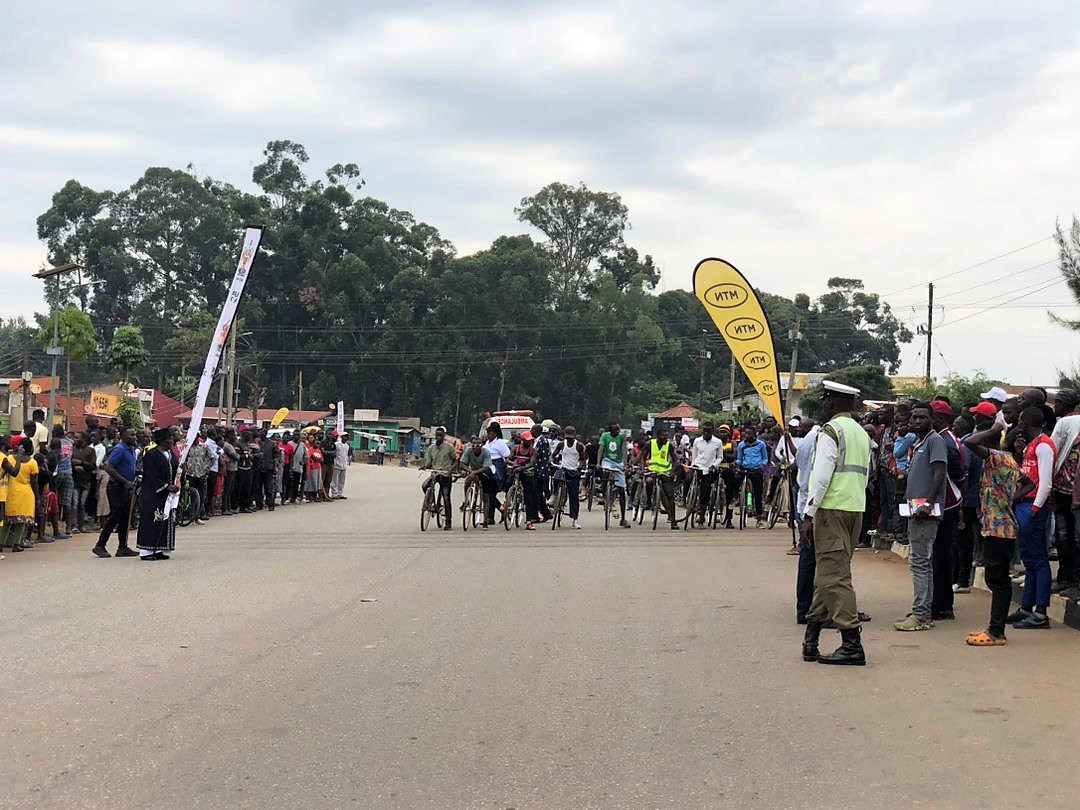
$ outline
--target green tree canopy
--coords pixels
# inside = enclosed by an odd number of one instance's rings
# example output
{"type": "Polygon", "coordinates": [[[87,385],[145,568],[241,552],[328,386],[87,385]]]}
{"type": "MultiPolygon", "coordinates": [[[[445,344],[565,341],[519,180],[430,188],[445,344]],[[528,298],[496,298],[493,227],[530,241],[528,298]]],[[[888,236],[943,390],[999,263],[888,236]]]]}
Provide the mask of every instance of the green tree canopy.
{"type": "Polygon", "coordinates": [[[142,331],[138,326],[121,326],[115,330],[112,340],[107,350],[106,357],[107,361],[113,369],[121,373],[121,381],[126,384],[131,381],[131,371],[147,363],[150,358],[145,348],[142,331]]]}

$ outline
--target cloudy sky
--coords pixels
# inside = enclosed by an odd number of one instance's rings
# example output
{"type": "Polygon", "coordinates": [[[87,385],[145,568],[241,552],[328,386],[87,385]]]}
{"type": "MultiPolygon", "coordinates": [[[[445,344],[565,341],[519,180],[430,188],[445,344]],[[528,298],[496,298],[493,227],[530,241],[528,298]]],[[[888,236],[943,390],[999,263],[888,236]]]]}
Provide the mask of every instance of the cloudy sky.
{"type": "MultiPolygon", "coordinates": [[[[830,275],[856,276],[885,297],[913,328],[925,321],[925,282],[938,279],[934,373],[981,369],[1018,383],[1056,381],[1056,369],[1080,365],[1079,341],[1048,321],[1045,308],[1080,318],[1054,265],[1053,222],[1080,213],[1080,5],[1064,0],[1033,4],[902,0],[726,3],[560,2],[380,3],[341,0],[153,3],[8,3],[0,44],[0,275],[6,283],[0,315],[40,310],[39,282],[27,278],[45,258],[34,225],[55,190],[72,177],[98,189],[126,187],[149,165],[186,166],[244,187],[266,141],[285,137],[307,145],[315,173],[337,161],[359,163],[369,192],[433,224],[464,253],[484,247],[500,234],[522,231],[511,210],[521,197],[556,179],[620,193],[631,210],[630,243],[657,258],[666,288],[688,287],[695,261],[710,254],[726,258],[769,292],[818,294],[830,275]],[[955,271],[1012,252],[973,271],[955,271]]],[[[920,372],[925,342],[906,351],[903,373],[920,372]]]]}

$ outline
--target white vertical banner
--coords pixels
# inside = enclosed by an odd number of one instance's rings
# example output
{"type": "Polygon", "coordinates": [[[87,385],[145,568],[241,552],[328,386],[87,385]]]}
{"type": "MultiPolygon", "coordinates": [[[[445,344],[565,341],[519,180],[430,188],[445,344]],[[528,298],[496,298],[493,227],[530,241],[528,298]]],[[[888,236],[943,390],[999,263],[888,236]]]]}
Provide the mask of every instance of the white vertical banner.
{"type": "Polygon", "coordinates": [[[336,429],[339,436],[343,435],[345,431],[344,400],[339,400],[336,407],[337,415],[337,420],[336,429]]]}
{"type": "MultiPolygon", "coordinates": [[[[247,227],[245,231],[241,253],[233,279],[210,345],[191,414],[191,418],[180,460],[180,470],[182,470],[188,453],[201,427],[209,392],[223,351],[254,260],[260,244],[263,231],[261,227],[247,227]]],[[[179,493],[172,493],[166,503],[166,513],[175,509],[179,502],[179,493]]]]}

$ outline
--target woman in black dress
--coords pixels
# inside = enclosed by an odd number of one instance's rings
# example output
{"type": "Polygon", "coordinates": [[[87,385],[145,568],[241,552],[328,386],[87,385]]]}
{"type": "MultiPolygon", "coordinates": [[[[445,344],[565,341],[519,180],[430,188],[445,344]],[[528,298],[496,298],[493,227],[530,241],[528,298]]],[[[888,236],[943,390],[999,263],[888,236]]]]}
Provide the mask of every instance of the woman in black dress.
{"type": "Polygon", "coordinates": [[[169,560],[168,552],[175,548],[175,524],[166,510],[166,502],[170,493],[178,491],[175,481],[178,464],[172,452],[173,438],[170,428],[160,428],[152,435],[157,446],[147,450],[143,459],[143,476],[139,502],[139,521],[137,545],[141,559],[145,561],[169,560]]]}

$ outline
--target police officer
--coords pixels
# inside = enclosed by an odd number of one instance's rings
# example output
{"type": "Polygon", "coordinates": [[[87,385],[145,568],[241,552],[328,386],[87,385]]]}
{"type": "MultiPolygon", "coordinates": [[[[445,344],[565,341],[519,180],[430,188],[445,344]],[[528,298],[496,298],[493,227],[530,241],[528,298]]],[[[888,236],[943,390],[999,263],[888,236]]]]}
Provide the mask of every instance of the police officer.
{"type": "Polygon", "coordinates": [[[823,382],[824,392],[823,418],[828,421],[818,434],[814,450],[809,486],[809,496],[802,531],[803,542],[814,547],[816,570],[813,600],[807,615],[807,624],[803,644],[803,660],[827,664],[865,665],[865,654],[861,644],[855,593],[851,582],[851,561],[862,524],[870,462],[870,447],[868,435],[851,416],[859,390],[827,379],[823,382]],[[840,631],[843,644],[832,654],[820,656],[818,646],[822,625],[830,618],[840,631]]]}

